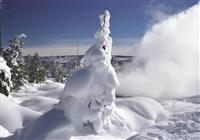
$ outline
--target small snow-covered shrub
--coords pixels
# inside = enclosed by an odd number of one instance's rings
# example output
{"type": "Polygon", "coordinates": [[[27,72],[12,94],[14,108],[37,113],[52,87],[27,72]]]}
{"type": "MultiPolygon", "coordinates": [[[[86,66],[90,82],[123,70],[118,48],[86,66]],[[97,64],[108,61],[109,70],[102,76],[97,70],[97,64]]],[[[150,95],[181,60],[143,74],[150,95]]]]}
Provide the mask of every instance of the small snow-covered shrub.
{"type": "Polygon", "coordinates": [[[31,83],[40,83],[45,81],[46,77],[46,70],[43,65],[39,57],[38,53],[35,53],[33,57],[26,59],[26,69],[27,77],[27,81],[31,83]]]}

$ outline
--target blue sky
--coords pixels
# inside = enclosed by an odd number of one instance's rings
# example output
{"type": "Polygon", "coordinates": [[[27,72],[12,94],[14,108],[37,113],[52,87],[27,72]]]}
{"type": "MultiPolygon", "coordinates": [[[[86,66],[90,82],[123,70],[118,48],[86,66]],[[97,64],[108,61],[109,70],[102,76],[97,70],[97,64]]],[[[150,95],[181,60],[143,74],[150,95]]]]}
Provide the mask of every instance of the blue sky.
{"type": "Polygon", "coordinates": [[[8,43],[8,40],[13,38],[14,35],[23,32],[29,37],[24,44],[29,47],[40,46],[47,46],[51,44],[61,43],[66,44],[64,43],[73,44],[76,40],[77,35],[78,37],[79,43],[85,43],[93,41],[94,43],[93,35],[99,26],[99,22],[98,15],[107,8],[111,14],[111,35],[113,38],[115,45],[125,46],[133,44],[136,39],[141,38],[146,30],[155,22],[160,19],[155,16],[157,12],[162,13],[163,16],[167,15],[171,15],[178,12],[186,9],[190,7],[198,2],[198,0],[100,0],[32,0],[4,0],[3,19],[2,31],[3,39],[3,44],[5,47],[8,43]]]}

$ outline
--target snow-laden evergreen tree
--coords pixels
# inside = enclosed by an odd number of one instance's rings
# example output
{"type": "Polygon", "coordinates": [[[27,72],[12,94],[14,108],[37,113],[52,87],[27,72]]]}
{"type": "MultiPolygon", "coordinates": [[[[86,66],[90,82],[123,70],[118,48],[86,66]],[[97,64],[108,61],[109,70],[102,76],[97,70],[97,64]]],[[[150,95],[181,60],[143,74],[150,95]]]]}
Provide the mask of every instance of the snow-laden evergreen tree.
{"type": "Polygon", "coordinates": [[[10,91],[10,87],[12,87],[11,77],[10,68],[6,65],[6,61],[0,56],[0,93],[5,95],[8,96],[10,91]]]}
{"type": "Polygon", "coordinates": [[[27,59],[26,64],[27,77],[29,78],[27,78],[28,82],[33,83],[38,83],[43,82],[46,78],[46,70],[40,60],[40,58],[37,52],[36,52],[32,58],[30,58],[30,55],[27,59]]]}
{"type": "Polygon", "coordinates": [[[56,83],[57,82],[63,83],[64,81],[65,74],[65,70],[62,65],[64,64],[54,61],[53,61],[51,65],[51,68],[47,70],[50,70],[51,72],[51,76],[50,77],[55,79],[56,83]]]}
{"type": "Polygon", "coordinates": [[[66,117],[69,121],[71,123],[70,126],[71,131],[74,131],[75,129],[79,129],[85,126],[90,126],[98,133],[102,132],[104,128],[107,129],[110,125],[110,117],[112,112],[115,107],[115,102],[114,104],[115,96],[115,89],[119,84],[119,82],[115,70],[111,64],[111,60],[112,38],[109,36],[110,32],[109,27],[110,13],[106,10],[100,17],[100,22],[101,26],[97,31],[95,35],[96,40],[96,44],[89,48],[85,54],[83,58],[83,67],[79,70],[73,73],[72,75],[66,82],[61,103],[61,108],[63,108],[66,117]]]}
{"type": "Polygon", "coordinates": [[[65,74],[63,70],[63,67],[61,65],[63,64],[58,64],[55,70],[55,81],[58,82],[63,83],[64,81],[65,74]]]}
{"type": "Polygon", "coordinates": [[[22,54],[22,47],[24,44],[23,39],[28,37],[24,34],[22,33],[20,34],[15,36],[14,39],[9,41],[10,42],[9,47],[5,50],[3,55],[5,60],[7,61],[7,64],[11,69],[12,76],[11,79],[13,83],[13,89],[19,89],[19,87],[23,85],[25,81],[26,77],[25,70],[25,65],[24,58],[22,54]]]}

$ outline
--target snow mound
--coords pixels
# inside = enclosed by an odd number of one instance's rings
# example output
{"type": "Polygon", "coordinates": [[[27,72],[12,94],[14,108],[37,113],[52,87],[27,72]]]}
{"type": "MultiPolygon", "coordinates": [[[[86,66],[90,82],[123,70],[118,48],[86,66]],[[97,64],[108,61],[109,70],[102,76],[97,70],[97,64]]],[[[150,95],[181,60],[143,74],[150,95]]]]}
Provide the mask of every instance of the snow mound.
{"type": "Polygon", "coordinates": [[[0,125],[1,125],[11,133],[15,132],[16,130],[25,126],[26,126],[32,122],[41,115],[42,115],[41,113],[31,110],[25,107],[22,107],[16,104],[10,99],[8,98],[4,95],[0,94],[1,103],[0,101],[1,107],[1,114],[0,125]]]}
{"type": "Polygon", "coordinates": [[[199,139],[200,135],[200,111],[199,103],[196,102],[196,97],[198,96],[193,96],[185,98],[173,99],[165,100],[161,101],[161,104],[165,110],[169,111],[171,114],[167,120],[163,120],[151,126],[149,126],[141,130],[140,130],[138,134],[131,137],[127,140],[152,140],[156,139],[163,140],[176,140],[174,139],[183,140],[195,140],[199,139]],[[195,101],[193,102],[186,102],[185,99],[189,99],[189,101],[195,101]]]}
{"type": "Polygon", "coordinates": [[[7,137],[13,134],[9,133],[7,129],[5,129],[1,124],[0,126],[0,137],[7,137]]]}
{"type": "MultiPolygon", "coordinates": [[[[74,128],[69,119],[66,118],[65,112],[61,109],[55,108],[46,113],[40,117],[32,123],[26,127],[22,129],[17,131],[14,135],[7,138],[6,140],[36,140],[41,139],[39,140],[60,139],[81,139],[79,138],[86,139],[106,139],[110,138],[117,139],[124,139],[140,132],[143,128],[148,127],[151,125],[154,125],[158,122],[154,121],[161,116],[166,116],[167,117],[166,112],[160,105],[157,101],[141,97],[141,98],[137,97],[129,99],[120,99],[116,101],[116,107],[110,117],[106,118],[102,133],[97,134],[93,128],[88,125],[84,125],[83,127],[76,128],[74,132],[70,131],[74,128]],[[133,109],[135,103],[139,110],[144,110],[139,113],[133,109]],[[137,100],[145,101],[139,105],[137,105],[137,100]],[[147,100],[148,104],[143,105],[147,100]],[[158,106],[159,109],[156,109],[155,105],[158,106]],[[151,116],[148,119],[147,116],[151,116]],[[152,120],[153,116],[155,120],[153,120],[152,120]]],[[[69,107],[74,107],[74,105],[69,102],[69,107]]],[[[75,116],[74,115],[75,119],[79,119],[80,116],[75,116]]],[[[93,117],[92,115],[89,117],[93,117]]],[[[71,114],[71,112],[68,113],[71,114]]]]}
{"type": "Polygon", "coordinates": [[[58,83],[50,80],[46,80],[44,83],[40,84],[25,84],[22,88],[21,86],[21,90],[17,91],[11,92],[11,96],[15,102],[22,105],[23,106],[29,107],[34,110],[44,112],[46,112],[50,110],[54,104],[58,103],[60,97],[63,92],[64,84],[58,83]]]}
{"type": "Polygon", "coordinates": [[[129,135],[139,131],[144,128],[151,125],[155,124],[160,121],[165,120],[169,117],[170,113],[163,108],[159,102],[153,99],[145,97],[131,97],[133,98],[117,99],[116,103],[116,107],[112,114],[110,118],[107,119],[107,127],[108,128],[104,127],[105,131],[115,136],[121,137],[129,135]]]}
{"type": "Polygon", "coordinates": [[[41,140],[58,139],[69,139],[70,135],[70,134],[67,130],[67,129],[69,122],[64,116],[64,112],[60,110],[54,109],[51,110],[40,117],[28,126],[27,127],[22,129],[15,132],[15,134],[7,138],[6,140],[41,140]]]}
{"type": "Polygon", "coordinates": [[[117,104],[120,105],[125,105],[129,107],[132,111],[137,113],[141,115],[143,117],[149,120],[152,120],[153,122],[157,122],[166,118],[168,118],[168,115],[169,113],[165,111],[165,110],[158,101],[155,100],[151,98],[145,97],[134,97],[125,99],[121,100],[118,100],[117,104]]]}
{"type": "Polygon", "coordinates": [[[53,105],[57,104],[59,101],[58,99],[46,97],[44,96],[35,96],[37,97],[33,97],[29,99],[23,101],[20,105],[26,107],[27,107],[33,110],[40,112],[47,112],[53,108],[53,105]]]}

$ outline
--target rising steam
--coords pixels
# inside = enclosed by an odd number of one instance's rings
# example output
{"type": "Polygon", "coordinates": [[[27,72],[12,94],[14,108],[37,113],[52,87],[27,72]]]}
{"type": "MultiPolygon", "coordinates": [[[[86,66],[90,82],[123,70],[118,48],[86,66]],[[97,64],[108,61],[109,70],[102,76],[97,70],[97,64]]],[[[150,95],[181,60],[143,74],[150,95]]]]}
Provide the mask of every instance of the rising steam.
{"type": "Polygon", "coordinates": [[[131,67],[131,71],[119,73],[119,78],[121,86],[117,91],[118,95],[127,96],[148,96],[158,98],[165,98],[178,97],[189,96],[195,94],[199,94],[199,53],[199,25],[198,20],[200,11],[199,4],[198,4],[185,11],[167,18],[167,19],[155,25],[148,31],[145,34],[141,41],[137,43],[137,47],[136,58],[134,62],[127,67],[131,67]]]}

